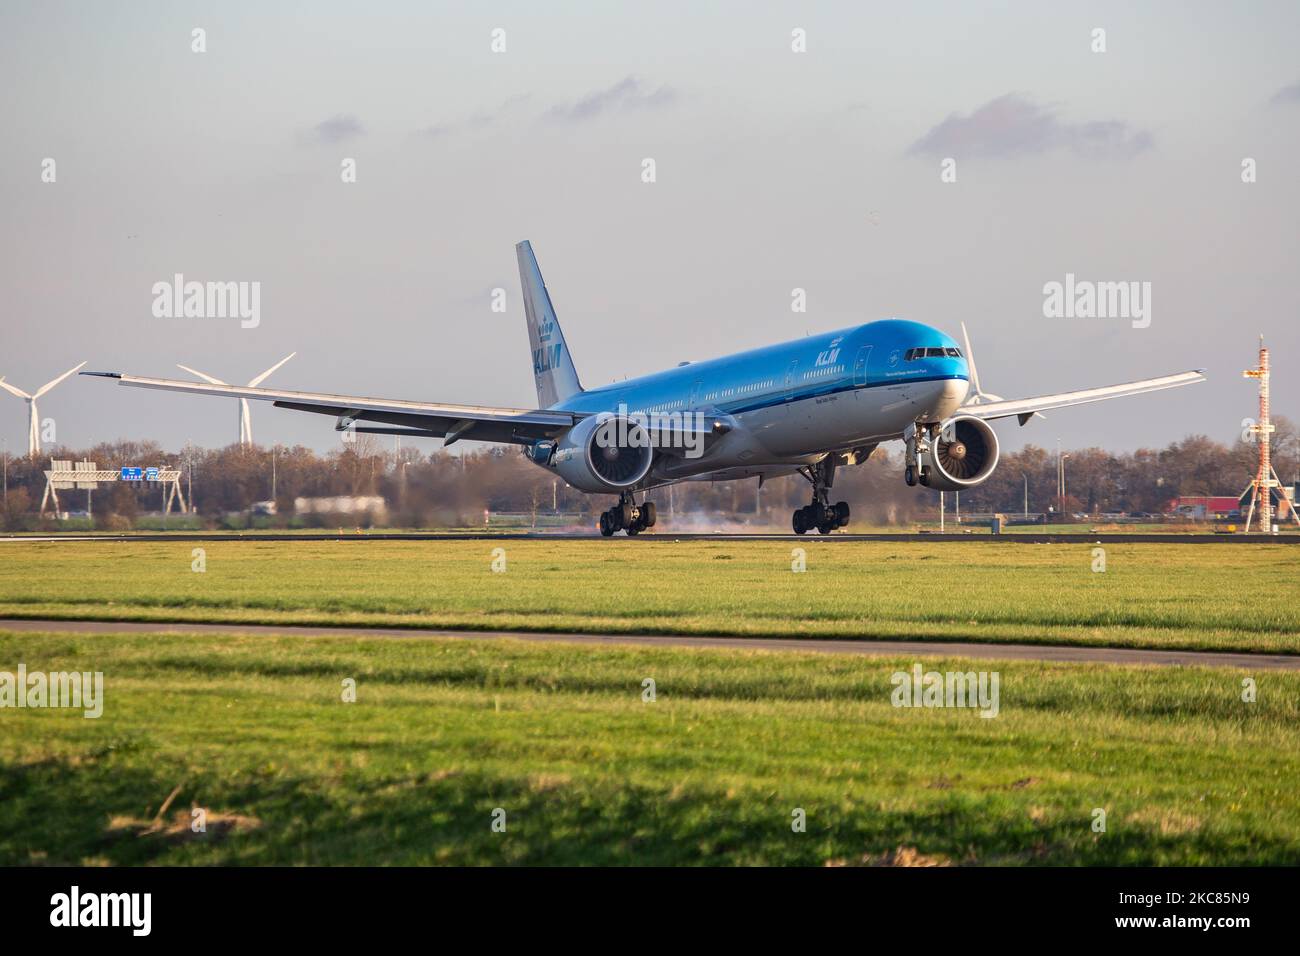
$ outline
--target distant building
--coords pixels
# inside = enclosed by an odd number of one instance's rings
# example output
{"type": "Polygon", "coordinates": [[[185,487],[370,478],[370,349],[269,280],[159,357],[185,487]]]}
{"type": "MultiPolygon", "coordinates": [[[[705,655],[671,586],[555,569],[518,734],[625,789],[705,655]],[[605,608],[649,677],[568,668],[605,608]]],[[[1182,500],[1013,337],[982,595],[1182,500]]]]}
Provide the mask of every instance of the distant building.
{"type": "Polygon", "coordinates": [[[386,501],[381,495],[366,496],[300,497],[294,499],[294,509],[297,514],[370,514],[374,516],[382,516],[386,511],[386,501]]]}
{"type": "MultiPolygon", "coordinates": [[[[1195,520],[1212,520],[1243,516],[1249,508],[1250,488],[1241,496],[1181,496],[1169,502],[1165,509],[1168,514],[1195,520]]],[[[1273,489],[1272,496],[1276,517],[1281,519],[1289,517],[1295,492],[1294,488],[1273,489]]]]}
{"type": "Polygon", "coordinates": [[[1238,496],[1231,496],[1181,496],[1169,502],[1165,509],[1167,513],[1196,520],[1211,520],[1228,517],[1242,508],[1238,496]]]}
{"type": "MultiPolygon", "coordinates": [[[[1275,519],[1281,520],[1289,518],[1293,505],[1295,493],[1295,487],[1282,486],[1282,487],[1270,489],[1270,496],[1275,519]]],[[[1240,503],[1239,507],[1243,514],[1250,508],[1251,489],[1247,488],[1240,497],[1240,503]]]]}

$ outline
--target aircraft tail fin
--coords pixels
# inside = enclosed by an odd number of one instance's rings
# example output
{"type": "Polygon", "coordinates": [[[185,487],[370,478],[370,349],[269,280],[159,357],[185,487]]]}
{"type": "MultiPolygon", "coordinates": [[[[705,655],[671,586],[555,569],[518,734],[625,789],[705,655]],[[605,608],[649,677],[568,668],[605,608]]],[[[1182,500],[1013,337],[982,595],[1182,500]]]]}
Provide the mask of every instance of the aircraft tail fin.
{"type": "Polygon", "coordinates": [[[546,408],[564,401],[583,390],[535,257],[528,241],[517,243],[516,248],[539,408],[546,408]]]}

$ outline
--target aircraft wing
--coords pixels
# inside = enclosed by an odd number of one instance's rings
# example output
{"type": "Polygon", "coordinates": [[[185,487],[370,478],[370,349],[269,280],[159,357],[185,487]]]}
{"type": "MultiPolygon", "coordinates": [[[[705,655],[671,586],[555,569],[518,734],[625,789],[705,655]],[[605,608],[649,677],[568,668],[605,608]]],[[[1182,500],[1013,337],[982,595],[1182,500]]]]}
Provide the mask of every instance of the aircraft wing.
{"type": "Polygon", "coordinates": [[[336,430],[351,428],[363,433],[410,435],[445,438],[445,445],[461,439],[527,444],[539,439],[554,437],[571,427],[585,415],[579,413],[482,406],[440,404],[194,382],[144,377],[112,372],[88,372],[83,374],[116,379],[120,385],[222,397],[269,401],[275,406],[337,417],[336,430]]]}
{"type": "Polygon", "coordinates": [[[987,420],[1017,417],[1023,426],[1036,412],[1139,394],[1196,383],[1206,380],[1201,370],[1197,370],[1127,383],[1022,399],[997,401],[966,405],[959,409],[960,413],[987,420]]]}

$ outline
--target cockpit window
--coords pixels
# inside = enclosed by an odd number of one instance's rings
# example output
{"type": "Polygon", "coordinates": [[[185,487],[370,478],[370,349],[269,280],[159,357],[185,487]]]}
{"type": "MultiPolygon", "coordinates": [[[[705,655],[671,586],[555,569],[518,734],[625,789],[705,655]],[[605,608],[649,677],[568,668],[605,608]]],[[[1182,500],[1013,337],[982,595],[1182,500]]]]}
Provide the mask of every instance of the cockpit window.
{"type": "Polygon", "coordinates": [[[926,348],[914,348],[907,350],[904,357],[906,362],[924,358],[939,358],[943,357],[962,358],[960,349],[952,347],[928,347],[926,348]]]}

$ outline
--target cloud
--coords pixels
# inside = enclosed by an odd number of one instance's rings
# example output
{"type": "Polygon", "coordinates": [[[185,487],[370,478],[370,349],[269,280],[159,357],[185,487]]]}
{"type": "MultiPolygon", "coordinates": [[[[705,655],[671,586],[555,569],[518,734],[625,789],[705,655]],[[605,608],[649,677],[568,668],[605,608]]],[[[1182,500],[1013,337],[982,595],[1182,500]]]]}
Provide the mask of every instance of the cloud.
{"type": "Polygon", "coordinates": [[[593,92],[573,103],[553,106],[546,114],[549,120],[564,122],[585,122],[608,114],[664,108],[677,102],[677,92],[670,87],[662,86],[652,90],[637,77],[630,75],[609,88],[593,92]]]}
{"type": "Polygon", "coordinates": [[[463,119],[438,123],[416,130],[416,135],[436,140],[460,133],[472,132],[484,129],[497,123],[530,99],[529,94],[518,94],[507,99],[493,112],[481,110],[463,119]]]}
{"type": "Polygon", "coordinates": [[[1300,105],[1300,82],[1292,85],[1284,87],[1277,91],[1270,100],[1271,105],[1300,105]]]}
{"type": "Polygon", "coordinates": [[[316,125],[304,136],[305,141],[315,144],[326,145],[339,143],[356,138],[364,133],[364,128],[358,119],[351,115],[339,114],[316,125]]]}
{"type": "Polygon", "coordinates": [[[1089,158],[1128,159],[1151,147],[1152,139],[1147,131],[1134,129],[1121,120],[1101,120],[1079,123],[1061,121],[1053,108],[1045,107],[1013,93],[992,100],[967,115],[952,114],[914,143],[907,151],[911,154],[950,156],[979,156],[1004,158],[1064,149],[1089,158]]]}
{"type": "Polygon", "coordinates": [[[464,120],[435,124],[416,130],[417,134],[433,139],[441,138],[460,132],[467,132],[484,128],[496,122],[496,117],[481,111],[464,120]]]}
{"type": "MultiPolygon", "coordinates": [[[[612,86],[589,94],[574,102],[554,105],[544,110],[539,117],[544,121],[558,123],[578,123],[626,112],[660,109],[671,105],[678,100],[677,92],[665,84],[653,89],[636,76],[628,76],[612,86]]],[[[528,94],[520,94],[507,99],[497,109],[489,111],[481,110],[463,119],[440,122],[416,130],[415,135],[430,140],[441,140],[454,135],[479,131],[503,122],[513,115],[518,116],[531,99],[528,94]]]]}

